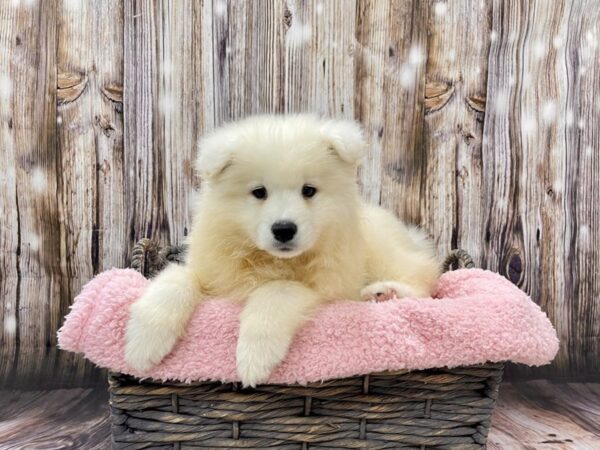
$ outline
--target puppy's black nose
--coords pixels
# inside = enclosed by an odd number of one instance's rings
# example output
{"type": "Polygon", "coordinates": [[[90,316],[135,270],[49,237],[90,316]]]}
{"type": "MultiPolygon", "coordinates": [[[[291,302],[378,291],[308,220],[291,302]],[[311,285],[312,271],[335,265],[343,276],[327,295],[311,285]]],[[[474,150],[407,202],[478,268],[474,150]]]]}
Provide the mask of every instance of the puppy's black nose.
{"type": "Polygon", "coordinates": [[[297,227],[295,223],[287,221],[280,221],[273,224],[271,229],[274,236],[276,240],[283,243],[292,240],[295,235],[297,231],[297,227]]]}

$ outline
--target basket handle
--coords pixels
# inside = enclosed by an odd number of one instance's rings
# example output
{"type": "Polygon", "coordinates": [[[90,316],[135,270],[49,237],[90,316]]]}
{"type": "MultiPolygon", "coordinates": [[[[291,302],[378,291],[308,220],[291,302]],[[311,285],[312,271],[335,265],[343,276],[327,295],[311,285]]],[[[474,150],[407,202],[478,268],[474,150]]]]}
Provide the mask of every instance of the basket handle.
{"type": "Polygon", "coordinates": [[[448,254],[443,263],[442,268],[443,272],[446,272],[450,270],[455,270],[461,268],[465,268],[470,269],[476,267],[472,258],[465,250],[459,249],[454,249],[448,254]]]}
{"type": "MultiPolygon", "coordinates": [[[[145,277],[151,277],[155,275],[170,262],[182,262],[184,257],[186,246],[165,246],[161,248],[156,242],[146,238],[138,241],[133,247],[130,267],[138,271],[145,277]]],[[[442,267],[443,272],[460,268],[474,268],[475,266],[472,258],[465,250],[459,249],[455,249],[450,252],[443,262],[442,267]]]]}
{"type": "Polygon", "coordinates": [[[141,273],[144,277],[149,278],[154,276],[160,272],[168,263],[173,262],[179,263],[183,262],[186,246],[175,246],[167,245],[162,247],[156,242],[147,238],[139,240],[133,247],[132,252],[132,257],[130,267],[141,273]]]}

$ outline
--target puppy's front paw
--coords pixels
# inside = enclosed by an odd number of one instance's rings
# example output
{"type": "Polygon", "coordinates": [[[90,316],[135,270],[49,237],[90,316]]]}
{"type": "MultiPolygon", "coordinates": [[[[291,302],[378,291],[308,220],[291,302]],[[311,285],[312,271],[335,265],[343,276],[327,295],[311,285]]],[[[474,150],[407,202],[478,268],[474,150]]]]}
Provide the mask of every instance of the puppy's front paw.
{"type": "Polygon", "coordinates": [[[415,290],[409,286],[401,282],[391,281],[381,281],[370,284],[361,290],[361,298],[364,300],[373,300],[377,302],[386,301],[393,298],[414,297],[418,297],[418,296],[415,290]]]}
{"type": "Polygon", "coordinates": [[[265,382],[269,377],[272,371],[279,365],[286,355],[287,349],[287,345],[267,337],[263,337],[245,338],[241,336],[239,337],[236,354],[237,364],[237,372],[244,386],[255,387],[257,383],[265,382]]]}
{"type": "Polygon", "coordinates": [[[126,333],[125,360],[130,367],[141,372],[145,372],[160,362],[173,348],[178,338],[177,333],[171,330],[167,327],[162,327],[158,324],[145,319],[144,314],[136,309],[134,305],[130,319],[128,323],[126,333]]]}

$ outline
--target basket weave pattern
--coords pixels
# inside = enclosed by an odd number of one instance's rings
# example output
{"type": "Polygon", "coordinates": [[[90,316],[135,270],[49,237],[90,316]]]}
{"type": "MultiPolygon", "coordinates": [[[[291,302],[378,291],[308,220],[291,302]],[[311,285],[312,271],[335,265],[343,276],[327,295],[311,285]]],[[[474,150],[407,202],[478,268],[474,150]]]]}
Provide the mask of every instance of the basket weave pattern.
{"type": "MultiPolygon", "coordinates": [[[[141,381],[133,377],[115,373],[108,374],[112,423],[113,449],[287,449],[291,450],[326,449],[394,449],[399,448],[484,449],[503,371],[502,363],[466,367],[378,373],[305,385],[260,385],[253,389],[244,389],[237,383],[202,382],[189,384],[148,380],[141,381]]],[[[160,247],[148,240],[143,240],[135,247],[132,266],[148,277],[156,274],[168,261],[181,262],[184,247],[160,247]]],[[[472,267],[472,261],[465,252],[455,251],[447,258],[445,267],[472,267]]]]}

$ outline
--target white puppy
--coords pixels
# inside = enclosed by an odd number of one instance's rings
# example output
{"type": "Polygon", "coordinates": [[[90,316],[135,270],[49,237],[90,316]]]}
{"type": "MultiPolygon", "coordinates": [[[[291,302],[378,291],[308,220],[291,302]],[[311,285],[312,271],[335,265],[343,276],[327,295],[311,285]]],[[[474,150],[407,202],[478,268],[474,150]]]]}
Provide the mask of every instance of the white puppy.
{"type": "Polygon", "coordinates": [[[359,125],[351,121],[321,120],[311,115],[283,116],[259,116],[226,125],[201,140],[197,168],[203,181],[189,240],[185,265],[170,265],[154,279],[140,299],[133,304],[126,336],[126,360],[132,367],[144,371],[161,361],[172,349],[197,305],[204,299],[215,296],[236,298],[244,302],[237,351],[237,369],[243,384],[252,386],[267,379],[274,368],[282,361],[295,334],[319,305],[331,300],[429,296],[440,273],[433,248],[419,232],[402,224],[390,212],[361,202],[356,181],[356,168],[367,146],[359,125]]]}

